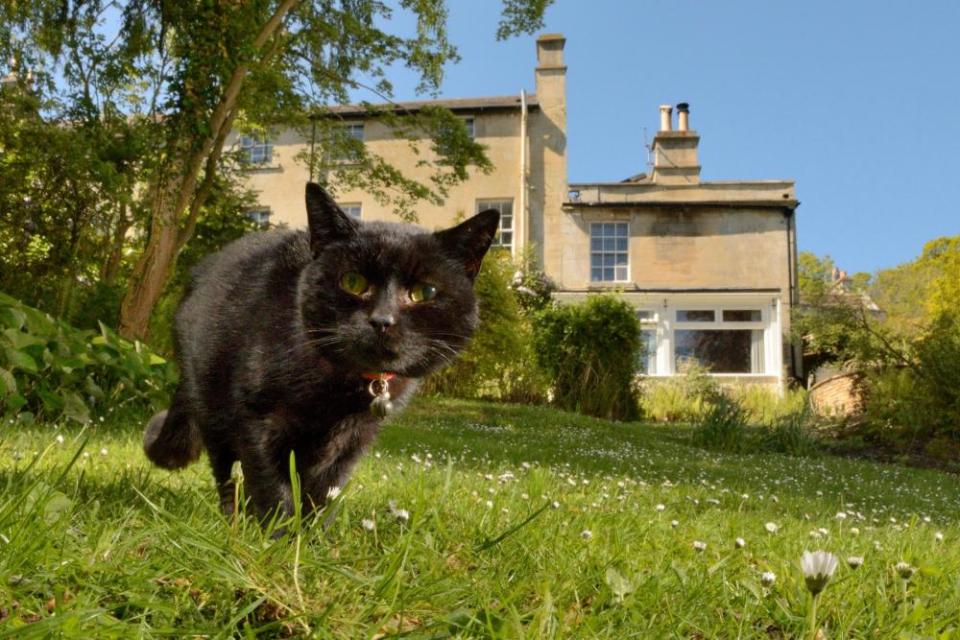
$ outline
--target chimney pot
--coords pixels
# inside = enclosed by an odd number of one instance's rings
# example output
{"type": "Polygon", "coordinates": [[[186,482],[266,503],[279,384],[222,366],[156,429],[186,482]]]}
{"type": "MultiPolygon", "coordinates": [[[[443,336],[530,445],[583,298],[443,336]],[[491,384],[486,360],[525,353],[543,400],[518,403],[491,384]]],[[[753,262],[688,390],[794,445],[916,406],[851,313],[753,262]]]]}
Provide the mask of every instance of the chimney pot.
{"type": "Polygon", "coordinates": [[[675,105],[678,113],[678,131],[689,131],[689,104],[685,102],[682,102],[675,105]]]}
{"type": "Polygon", "coordinates": [[[660,105],[660,131],[672,131],[672,107],[669,105],[660,105]]]}

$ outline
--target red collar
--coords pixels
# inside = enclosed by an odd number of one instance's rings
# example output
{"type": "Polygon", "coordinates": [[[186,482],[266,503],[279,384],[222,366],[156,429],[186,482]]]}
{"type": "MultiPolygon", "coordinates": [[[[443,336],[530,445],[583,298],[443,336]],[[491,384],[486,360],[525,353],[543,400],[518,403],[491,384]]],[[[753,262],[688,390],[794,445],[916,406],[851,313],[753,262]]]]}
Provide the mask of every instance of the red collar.
{"type": "Polygon", "coordinates": [[[361,373],[361,377],[366,380],[383,380],[387,381],[391,380],[396,377],[396,373],[392,372],[384,372],[380,373],[361,373]]]}

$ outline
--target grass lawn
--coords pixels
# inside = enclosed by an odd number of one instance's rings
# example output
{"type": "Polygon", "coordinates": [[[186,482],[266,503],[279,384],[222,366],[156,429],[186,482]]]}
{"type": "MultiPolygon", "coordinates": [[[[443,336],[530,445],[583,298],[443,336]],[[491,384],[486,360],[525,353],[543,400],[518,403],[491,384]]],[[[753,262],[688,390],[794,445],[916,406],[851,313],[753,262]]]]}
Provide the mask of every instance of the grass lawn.
{"type": "Polygon", "coordinates": [[[691,447],[683,429],[607,422],[540,408],[423,399],[387,429],[328,512],[328,528],[311,519],[276,541],[246,517],[230,523],[219,515],[211,475],[203,463],[177,474],[151,468],[139,450],[140,425],[102,425],[87,430],[4,425],[0,431],[0,636],[91,638],[175,637],[494,638],[800,638],[809,636],[810,598],[798,563],[803,550],[825,549],[841,557],[840,567],[818,601],[818,625],[826,638],[960,638],[960,478],[937,472],[826,457],[798,458],[775,455],[719,455],[691,447]],[[917,571],[905,581],[893,566],[907,562],[917,571]],[[848,556],[864,556],[863,566],[853,569],[845,563],[848,556]],[[764,571],[776,574],[771,587],[760,584],[764,571]]]}

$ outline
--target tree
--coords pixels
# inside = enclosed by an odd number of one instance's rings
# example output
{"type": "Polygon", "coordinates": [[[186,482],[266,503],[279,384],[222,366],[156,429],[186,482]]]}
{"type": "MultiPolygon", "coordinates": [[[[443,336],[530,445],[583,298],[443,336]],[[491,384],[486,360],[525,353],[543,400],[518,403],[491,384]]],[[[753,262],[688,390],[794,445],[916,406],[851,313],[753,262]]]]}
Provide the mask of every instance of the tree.
{"type": "MultiPolygon", "coordinates": [[[[442,0],[400,0],[398,9],[412,13],[417,23],[415,35],[404,36],[389,32],[393,8],[377,0],[199,0],[179,2],[160,0],[36,0],[0,4],[0,55],[37,68],[39,84],[66,103],[100,111],[134,105],[125,113],[160,128],[159,143],[145,155],[139,201],[148,218],[144,246],[133,268],[120,316],[120,331],[127,336],[142,337],[147,331],[150,315],[174,269],[177,257],[193,236],[199,214],[216,181],[226,139],[235,126],[252,129],[305,123],[307,113],[324,114],[326,105],[345,102],[359,74],[373,79],[371,90],[388,100],[393,90],[387,76],[391,64],[404,64],[420,73],[422,92],[437,90],[445,63],[456,59],[456,49],[446,40],[446,6],[442,0]]],[[[399,212],[410,212],[410,202],[420,198],[441,199],[451,183],[464,178],[468,167],[488,167],[481,146],[468,138],[449,112],[430,111],[417,114],[382,114],[398,132],[414,141],[424,134],[436,139],[430,149],[437,154],[436,172],[427,185],[408,179],[383,160],[334,136],[334,119],[319,119],[333,144],[346,145],[355,163],[354,180],[394,203],[399,212]]],[[[499,38],[539,28],[549,0],[505,0],[499,38]]]]}

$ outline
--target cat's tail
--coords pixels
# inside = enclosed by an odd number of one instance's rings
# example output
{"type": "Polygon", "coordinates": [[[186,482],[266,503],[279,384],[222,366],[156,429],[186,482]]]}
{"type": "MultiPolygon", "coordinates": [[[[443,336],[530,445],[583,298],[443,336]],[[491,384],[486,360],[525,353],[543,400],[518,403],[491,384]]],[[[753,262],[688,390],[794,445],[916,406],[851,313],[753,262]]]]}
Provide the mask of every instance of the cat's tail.
{"type": "Polygon", "coordinates": [[[199,458],[202,448],[202,442],[199,430],[189,415],[177,401],[179,394],[175,394],[174,400],[169,410],[164,410],[157,413],[149,420],[144,431],[143,442],[144,452],[154,464],[167,469],[179,469],[187,466],[199,458]]]}

